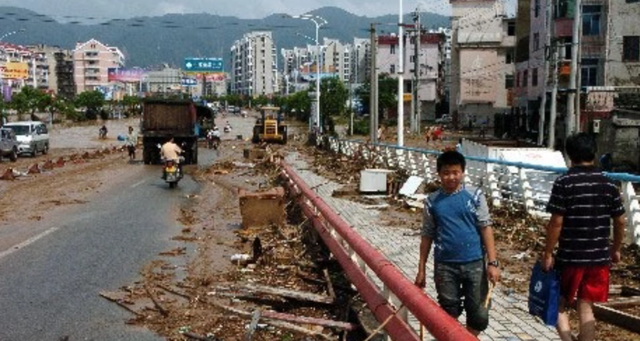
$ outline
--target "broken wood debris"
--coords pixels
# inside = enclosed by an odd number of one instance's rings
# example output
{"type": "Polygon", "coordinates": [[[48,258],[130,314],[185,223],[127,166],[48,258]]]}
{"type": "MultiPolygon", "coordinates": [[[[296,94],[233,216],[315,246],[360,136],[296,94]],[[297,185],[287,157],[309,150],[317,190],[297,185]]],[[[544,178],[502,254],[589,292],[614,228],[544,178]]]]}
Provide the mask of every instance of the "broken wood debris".
{"type": "Polygon", "coordinates": [[[105,292],[100,292],[99,295],[104,298],[110,301],[115,303],[119,306],[137,316],[141,317],[145,315],[131,308],[126,304],[124,302],[121,298],[117,297],[117,295],[113,293],[105,292]]]}
{"type": "Polygon", "coordinates": [[[304,301],[325,304],[333,304],[333,299],[327,296],[289,289],[276,288],[262,285],[246,283],[231,287],[216,285],[213,288],[219,291],[237,291],[243,294],[260,295],[272,295],[300,301],[304,301]]]}
{"type": "MultiPolygon", "coordinates": [[[[323,337],[321,338],[328,340],[333,340],[333,337],[317,331],[312,330],[287,322],[279,320],[275,317],[267,317],[268,312],[262,312],[263,319],[266,323],[285,329],[301,333],[306,335],[323,337]]],[[[217,307],[224,310],[234,313],[244,318],[253,318],[253,313],[251,312],[236,308],[209,301],[208,303],[217,307]]],[[[307,322],[300,322],[303,323],[311,324],[313,323],[307,322]]]]}

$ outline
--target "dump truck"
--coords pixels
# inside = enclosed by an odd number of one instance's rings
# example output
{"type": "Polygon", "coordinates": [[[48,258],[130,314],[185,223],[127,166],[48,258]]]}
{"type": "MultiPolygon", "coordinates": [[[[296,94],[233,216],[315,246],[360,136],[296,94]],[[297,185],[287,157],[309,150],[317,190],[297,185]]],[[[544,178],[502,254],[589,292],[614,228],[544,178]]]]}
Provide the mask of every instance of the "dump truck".
{"type": "Polygon", "coordinates": [[[198,160],[198,151],[196,129],[197,112],[196,105],[192,100],[148,98],[143,101],[143,107],[141,120],[140,124],[143,148],[143,160],[145,164],[160,164],[161,162],[159,145],[165,144],[170,137],[174,137],[174,142],[184,149],[185,164],[197,164],[198,160]]]}
{"type": "Polygon", "coordinates": [[[283,113],[281,112],[279,107],[262,107],[260,111],[261,117],[257,119],[255,126],[254,125],[252,140],[253,143],[266,142],[274,143],[275,142],[285,144],[287,143],[287,126],[284,120],[283,113]]]}

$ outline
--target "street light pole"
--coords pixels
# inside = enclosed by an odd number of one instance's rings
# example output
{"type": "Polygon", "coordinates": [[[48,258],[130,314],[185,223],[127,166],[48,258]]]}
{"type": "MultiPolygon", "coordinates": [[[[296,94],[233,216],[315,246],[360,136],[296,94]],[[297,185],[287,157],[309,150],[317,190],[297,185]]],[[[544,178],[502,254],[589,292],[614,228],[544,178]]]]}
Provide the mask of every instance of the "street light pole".
{"type": "Polygon", "coordinates": [[[318,132],[322,132],[320,121],[320,74],[319,65],[320,61],[319,32],[320,27],[328,23],[325,19],[319,16],[308,14],[293,16],[293,18],[305,20],[308,20],[314,23],[316,28],[315,32],[316,54],[316,104],[315,127],[318,132]]]}
{"type": "Polygon", "coordinates": [[[399,43],[398,47],[399,53],[398,82],[398,108],[397,145],[401,147],[404,145],[404,74],[404,55],[403,32],[403,1],[399,0],[399,35],[398,33],[399,43]]]}

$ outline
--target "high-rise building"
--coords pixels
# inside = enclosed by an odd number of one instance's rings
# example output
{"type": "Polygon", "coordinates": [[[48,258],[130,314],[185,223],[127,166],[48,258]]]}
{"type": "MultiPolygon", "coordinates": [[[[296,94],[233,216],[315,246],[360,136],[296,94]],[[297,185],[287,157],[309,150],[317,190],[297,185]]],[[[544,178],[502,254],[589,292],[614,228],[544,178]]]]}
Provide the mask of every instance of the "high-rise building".
{"type": "Polygon", "coordinates": [[[85,42],[81,42],[77,43],[73,53],[74,58],[74,78],[76,86],[76,92],[79,94],[85,91],[99,90],[110,85],[108,78],[108,69],[113,68],[121,68],[125,66],[125,58],[121,51],[116,47],[108,46],[94,39],[85,42]]]}
{"type": "Polygon", "coordinates": [[[240,94],[252,97],[256,97],[262,95],[272,95],[278,91],[279,87],[278,82],[277,55],[271,31],[254,31],[244,35],[242,39],[236,41],[231,48],[231,84],[230,89],[232,94],[240,94]]]}

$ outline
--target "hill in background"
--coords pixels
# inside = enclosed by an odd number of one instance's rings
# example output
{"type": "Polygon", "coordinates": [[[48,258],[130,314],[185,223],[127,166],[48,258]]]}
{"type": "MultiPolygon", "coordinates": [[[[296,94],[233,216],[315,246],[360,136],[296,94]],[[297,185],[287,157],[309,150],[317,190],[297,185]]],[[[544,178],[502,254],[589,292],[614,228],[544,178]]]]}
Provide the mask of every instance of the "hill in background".
{"type": "MultiPolygon", "coordinates": [[[[72,18],[69,22],[61,23],[47,16],[28,10],[12,7],[0,7],[0,35],[16,30],[26,30],[7,37],[3,41],[19,44],[44,44],[69,49],[75,48],[76,42],[83,42],[94,38],[105,44],[118,47],[125,55],[127,67],[139,66],[148,67],[165,63],[181,68],[185,57],[222,57],[228,69],[229,50],[234,41],[239,39],[247,32],[258,30],[268,30],[273,32],[273,39],[278,50],[298,46],[305,46],[313,43],[299,35],[315,36],[315,25],[308,21],[287,18],[281,14],[275,14],[262,19],[240,19],[235,17],[206,14],[170,14],[159,17],[139,17],[128,19],[115,19],[105,22],[92,22],[92,18],[72,18]]],[[[344,43],[352,43],[354,37],[368,38],[370,22],[389,23],[378,27],[379,32],[397,32],[397,15],[388,15],[373,18],[358,16],[336,7],[323,7],[309,13],[325,18],[329,23],[320,29],[320,41],[324,37],[338,39],[344,43]]],[[[422,13],[421,20],[426,29],[449,26],[449,17],[431,13],[422,13]]],[[[411,15],[407,14],[404,20],[408,22],[412,21],[411,15]]]]}

